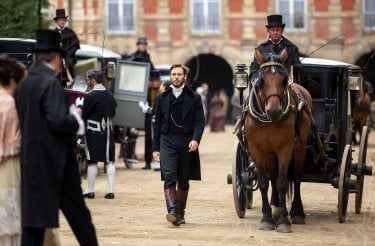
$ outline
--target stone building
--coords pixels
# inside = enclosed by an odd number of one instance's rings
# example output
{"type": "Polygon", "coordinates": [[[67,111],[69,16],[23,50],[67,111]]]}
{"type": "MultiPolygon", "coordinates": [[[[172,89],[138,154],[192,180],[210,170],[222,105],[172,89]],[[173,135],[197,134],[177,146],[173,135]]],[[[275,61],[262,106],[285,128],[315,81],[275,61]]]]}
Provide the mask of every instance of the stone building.
{"type": "MultiPolygon", "coordinates": [[[[371,0],[101,0],[50,0],[51,7],[49,12],[52,20],[55,8],[65,8],[68,12],[71,27],[77,32],[82,43],[96,44],[113,50],[125,55],[134,51],[137,37],[146,36],[149,41],[149,51],[154,64],[169,64],[177,62],[181,62],[189,66],[191,70],[189,78],[194,87],[203,82],[208,82],[211,92],[220,88],[226,88],[229,94],[233,93],[232,82],[233,68],[238,63],[250,63],[253,57],[253,52],[256,45],[267,38],[265,25],[267,15],[275,13],[282,13],[286,25],[285,36],[291,40],[299,47],[301,54],[313,57],[333,59],[365,66],[375,48],[375,1],[371,0]]],[[[375,58],[367,66],[366,74],[369,80],[375,81],[375,58]]]]}

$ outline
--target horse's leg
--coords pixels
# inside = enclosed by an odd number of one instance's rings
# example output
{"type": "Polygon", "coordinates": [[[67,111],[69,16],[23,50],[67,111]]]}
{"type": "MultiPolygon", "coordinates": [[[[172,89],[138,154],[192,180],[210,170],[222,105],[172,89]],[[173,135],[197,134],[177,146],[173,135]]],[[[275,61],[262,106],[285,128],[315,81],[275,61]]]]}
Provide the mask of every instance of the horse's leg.
{"type": "MultiPolygon", "coordinates": [[[[276,188],[276,183],[277,175],[278,175],[276,166],[273,169],[272,167],[270,171],[271,189],[271,196],[270,203],[272,210],[272,217],[275,222],[279,219],[279,195],[276,188]]],[[[278,162],[276,157],[273,153],[270,157],[273,164],[274,165],[277,165],[278,162]]]]}
{"type": "Polygon", "coordinates": [[[276,177],[275,179],[271,178],[271,200],[270,202],[272,210],[272,217],[275,222],[279,219],[280,215],[279,208],[279,197],[276,186],[276,177]]]}
{"type": "Polygon", "coordinates": [[[276,230],[279,232],[287,233],[292,231],[291,229],[291,225],[288,218],[288,213],[286,205],[286,194],[288,189],[287,170],[287,165],[283,166],[280,166],[279,174],[277,178],[276,184],[278,193],[279,193],[279,205],[280,216],[276,224],[276,230]]]}
{"type": "Polygon", "coordinates": [[[258,186],[261,192],[262,202],[262,214],[263,214],[261,222],[259,229],[262,230],[273,230],[275,229],[275,225],[273,220],[272,219],[272,214],[271,207],[269,203],[268,196],[269,181],[269,177],[267,173],[264,169],[258,169],[258,186]]]}
{"type": "Polygon", "coordinates": [[[295,181],[294,184],[294,196],[290,213],[291,219],[293,224],[305,224],[305,215],[301,198],[300,189],[301,182],[299,181],[295,181]]]}

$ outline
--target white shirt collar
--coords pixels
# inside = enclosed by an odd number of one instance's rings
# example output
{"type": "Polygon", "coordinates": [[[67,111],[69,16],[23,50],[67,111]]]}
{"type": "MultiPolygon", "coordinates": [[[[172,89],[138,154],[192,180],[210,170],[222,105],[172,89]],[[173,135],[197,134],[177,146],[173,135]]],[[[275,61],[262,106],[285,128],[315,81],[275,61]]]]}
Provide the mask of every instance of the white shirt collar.
{"type": "Polygon", "coordinates": [[[177,88],[172,85],[171,84],[173,95],[177,98],[180,96],[183,91],[183,89],[185,85],[184,83],[181,87],[177,88]]]}

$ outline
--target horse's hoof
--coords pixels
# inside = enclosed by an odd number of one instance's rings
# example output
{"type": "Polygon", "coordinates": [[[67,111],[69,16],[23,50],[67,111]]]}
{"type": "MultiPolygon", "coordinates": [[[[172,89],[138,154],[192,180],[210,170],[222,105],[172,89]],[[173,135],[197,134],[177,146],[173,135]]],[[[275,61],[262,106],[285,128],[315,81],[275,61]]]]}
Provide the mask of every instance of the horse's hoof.
{"type": "Polygon", "coordinates": [[[305,218],[302,216],[294,216],[291,218],[292,224],[305,224],[305,218]]]}
{"type": "Polygon", "coordinates": [[[264,221],[262,222],[261,223],[259,227],[259,230],[274,230],[275,228],[275,227],[274,223],[264,221]]]}
{"type": "Polygon", "coordinates": [[[287,224],[280,224],[276,226],[276,231],[282,233],[290,233],[292,232],[291,225],[287,224]]]}

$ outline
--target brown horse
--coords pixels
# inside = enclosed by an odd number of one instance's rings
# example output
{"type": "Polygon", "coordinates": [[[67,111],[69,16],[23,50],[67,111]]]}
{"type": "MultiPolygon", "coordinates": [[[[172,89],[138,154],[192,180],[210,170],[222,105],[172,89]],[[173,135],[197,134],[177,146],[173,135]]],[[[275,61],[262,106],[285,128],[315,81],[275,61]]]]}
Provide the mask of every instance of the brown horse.
{"type": "Polygon", "coordinates": [[[371,100],[370,96],[366,91],[362,89],[356,93],[356,98],[353,116],[354,124],[354,138],[353,138],[355,143],[359,143],[360,139],[360,135],[362,131],[363,126],[365,126],[367,122],[368,117],[370,113],[371,107],[371,100]]]}
{"type": "Polygon", "coordinates": [[[251,88],[249,103],[249,111],[245,119],[245,131],[251,157],[255,163],[258,174],[258,183],[262,198],[262,217],[259,230],[271,230],[275,229],[279,232],[291,232],[291,224],[288,218],[288,211],[286,205],[286,194],[288,190],[288,176],[292,175],[294,183],[294,196],[290,213],[293,223],[304,223],[304,214],[302,201],[300,195],[300,186],[304,163],[306,158],[306,144],[311,132],[311,119],[304,108],[310,109],[312,102],[311,96],[306,89],[295,83],[288,85],[288,74],[283,64],[287,57],[287,53],[284,48],[280,56],[270,55],[267,59],[256,49],[255,56],[260,65],[257,82],[251,88]],[[271,204],[279,208],[279,217],[273,220],[271,204]],[[268,200],[269,181],[271,181],[272,191],[271,201],[268,200]]]}

